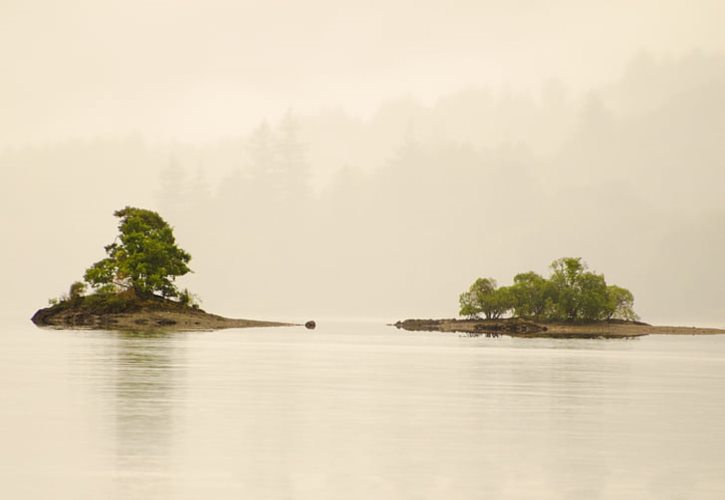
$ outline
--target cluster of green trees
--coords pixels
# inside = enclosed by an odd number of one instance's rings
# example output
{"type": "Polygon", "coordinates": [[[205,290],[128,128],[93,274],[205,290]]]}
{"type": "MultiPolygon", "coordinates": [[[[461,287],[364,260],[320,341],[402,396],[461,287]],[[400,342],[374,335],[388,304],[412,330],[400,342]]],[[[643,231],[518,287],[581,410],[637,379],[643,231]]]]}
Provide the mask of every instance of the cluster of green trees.
{"type": "MultiPolygon", "coordinates": [[[[172,229],[158,213],[148,210],[129,206],[115,212],[114,216],[120,219],[119,226],[119,234],[115,241],[105,247],[107,257],[95,263],[85,271],[84,280],[99,294],[113,294],[125,291],[133,291],[137,297],[148,297],[159,295],[165,298],[175,298],[183,303],[191,304],[195,298],[186,290],[180,291],[174,283],[175,278],[191,272],[188,264],[191,258],[190,254],[177,246],[172,229]]],[[[76,282],[71,287],[69,294],[71,299],[82,296],[86,288],[84,283],[76,282]]]]}
{"type": "Polygon", "coordinates": [[[588,321],[613,319],[634,320],[639,319],[633,309],[634,297],[630,291],[615,285],[608,285],[603,275],[588,271],[587,265],[579,258],[565,257],[554,261],[550,266],[551,276],[547,279],[534,272],[517,273],[511,286],[498,287],[496,281],[490,278],[479,278],[459,297],[460,315],[475,318],[483,316],[487,319],[497,319],[509,314],[514,317],[536,320],[561,321],[588,321]]]}

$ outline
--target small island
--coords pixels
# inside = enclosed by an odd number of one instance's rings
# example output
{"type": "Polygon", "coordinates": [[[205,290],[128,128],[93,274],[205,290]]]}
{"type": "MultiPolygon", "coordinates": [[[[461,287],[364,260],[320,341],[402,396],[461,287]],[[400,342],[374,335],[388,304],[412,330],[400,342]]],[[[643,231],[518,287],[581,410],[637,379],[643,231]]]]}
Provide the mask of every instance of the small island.
{"type": "Polygon", "coordinates": [[[393,326],[406,331],[455,332],[473,336],[497,337],[503,335],[514,337],[530,338],[599,339],[634,338],[652,334],[685,335],[725,334],[724,329],[676,326],[655,326],[636,321],[609,320],[573,323],[541,322],[526,321],[515,318],[505,318],[498,320],[474,319],[408,319],[396,322],[393,326]]]}
{"type": "Polygon", "coordinates": [[[157,212],[133,207],[126,207],[113,213],[119,220],[119,234],[114,242],[104,247],[107,257],[93,264],[84,274],[84,280],[73,283],[65,296],[50,300],[50,306],[37,311],[31,319],[36,325],[45,327],[135,330],[143,329],[192,330],[208,330],[230,328],[287,326],[299,326],[291,323],[226,318],[206,312],[199,307],[199,299],[187,289],[179,290],[175,284],[175,278],[192,272],[188,265],[191,255],[176,245],[172,229],[157,212]],[[87,294],[89,287],[93,293],[87,294]]]}
{"type": "Polygon", "coordinates": [[[725,334],[725,330],[712,328],[653,326],[640,321],[633,308],[634,298],[630,291],[616,285],[608,285],[603,275],[589,271],[585,262],[579,257],[565,257],[550,263],[551,274],[548,279],[532,271],[515,275],[512,286],[499,287],[495,279],[489,278],[478,278],[459,298],[459,313],[465,319],[409,319],[397,322],[393,326],[408,331],[424,331],[457,332],[472,336],[483,335],[493,337],[504,335],[516,337],[575,338],[632,338],[652,334],[675,334],[684,335],[725,334]]]}

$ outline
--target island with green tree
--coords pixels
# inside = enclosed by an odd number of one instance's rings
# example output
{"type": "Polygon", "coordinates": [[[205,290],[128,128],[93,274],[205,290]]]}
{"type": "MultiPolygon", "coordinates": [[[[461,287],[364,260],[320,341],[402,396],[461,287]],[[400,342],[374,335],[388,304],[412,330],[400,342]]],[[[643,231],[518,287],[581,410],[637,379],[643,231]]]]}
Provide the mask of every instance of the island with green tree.
{"type": "Polygon", "coordinates": [[[532,271],[518,274],[514,277],[512,286],[499,286],[493,278],[479,278],[464,292],[459,296],[459,314],[466,319],[409,319],[395,323],[396,327],[411,331],[429,331],[460,332],[472,335],[534,337],[583,338],[603,338],[634,337],[652,334],[696,334],[725,333],[724,330],[709,328],[654,326],[641,322],[634,310],[634,295],[628,290],[616,285],[607,284],[604,275],[590,271],[584,261],[578,257],[565,257],[556,260],[550,264],[551,275],[546,278],[532,271]]]}
{"type": "Polygon", "coordinates": [[[179,290],[174,279],[190,272],[189,263],[192,256],[177,245],[171,227],[157,212],[128,206],[113,213],[119,220],[119,234],[113,242],[105,247],[106,257],[94,264],[85,271],[84,280],[72,284],[67,295],[50,301],[50,307],[39,309],[31,319],[36,325],[69,328],[142,329],[147,328],[190,329],[208,329],[277,326],[292,326],[288,323],[227,318],[205,312],[199,306],[198,299],[187,289],[179,290]]]}

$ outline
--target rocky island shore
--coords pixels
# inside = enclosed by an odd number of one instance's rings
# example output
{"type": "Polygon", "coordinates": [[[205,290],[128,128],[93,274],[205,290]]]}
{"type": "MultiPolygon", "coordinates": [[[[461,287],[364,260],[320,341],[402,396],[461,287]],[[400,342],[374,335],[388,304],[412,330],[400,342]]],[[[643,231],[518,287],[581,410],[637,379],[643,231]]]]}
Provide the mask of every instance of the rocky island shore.
{"type": "Polygon", "coordinates": [[[484,335],[489,336],[507,335],[513,337],[542,338],[580,338],[584,339],[599,338],[633,338],[652,334],[685,335],[725,334],[724,329],[674,326],[654,326],[643,322],[618,320],[583,322],[576,323],[536,322],[513,318],[493,320],[473,319],[409,319],[397,322],[393,326],[406,331],[421,331],[454,332],[463,333],[474,336],[484,335]]]}
{"type": "Polygon", "coordinates": [[[206,312],[198,307],[185,305],[178,302],[159,297],[139,298],[131,294],[120,294],[99,299],[95,296],[79,297],[38,310],[31,318],[32,322],[38,326],[62,329],[102,329],[125,330],[212,330],[230,328],[265,327],[298,326],[297,324],[278,322],[228,318],[206,312]]]}
{"type": "Polygon", "coordinates": [[[157,213],[149,210],[127,206],[113,213],[119,220],[119,234],[113,242],[104,247],[107,256],[86,269],[83,280],[72,283],[68,293],[60,298],[50,300],[51,306],[37,311],[30,319],[38,326],[75,329],[81,328],[127,330],[152,329],[183,330],[209,330],[229,328],[296,326],[288,323],[227,318],[203,311],[198,305],[198,299],[186,289],[180,291],[174,282],[176,278],[192,271],[188,266],[192,255],[177,246],[171,226],[157,213]],[[85,294],[89,286],[93,289],[93,294],[85,294]]]}

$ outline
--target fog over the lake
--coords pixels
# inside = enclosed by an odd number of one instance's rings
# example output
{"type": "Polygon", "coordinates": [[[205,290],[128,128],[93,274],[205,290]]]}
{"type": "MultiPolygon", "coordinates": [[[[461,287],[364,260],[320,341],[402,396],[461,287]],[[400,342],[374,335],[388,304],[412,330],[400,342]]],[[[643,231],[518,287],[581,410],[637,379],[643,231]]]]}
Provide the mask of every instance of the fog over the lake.
{"type": "Polygon", "coordinates": [[[492,277],[508,285],[515,273],[532,270],[545,274],[552,259],[581,255],[591,268],[634,293],[636,310],[646,322],[725,326],[725,22],[725,3],[718,1],[415,1],[362,2],[126,1],[77,0],[69,2],[3,0],[0,5],[0,260],[3,264],[0,310],[30,315],[81,277],[118,233],[113,211],[128,204],[156,210],[174,226],[178,244],[191,253],[193,274],[178,281],[201,297],[204,309],[224,315],[265,319],[451,317],[458,312],[458,296],[476,277],[492,277]]]}

